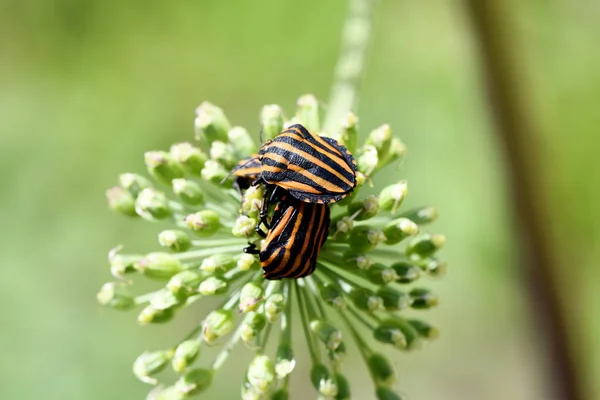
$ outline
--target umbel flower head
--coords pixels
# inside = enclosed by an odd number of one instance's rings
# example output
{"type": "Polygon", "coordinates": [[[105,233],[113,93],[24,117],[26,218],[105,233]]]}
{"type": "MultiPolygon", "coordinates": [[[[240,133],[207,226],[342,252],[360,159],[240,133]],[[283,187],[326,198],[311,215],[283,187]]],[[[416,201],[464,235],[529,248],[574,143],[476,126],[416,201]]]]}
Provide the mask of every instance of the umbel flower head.
{"type": "Polygon", "coordinates": [[[334,139],[353,154],[357,165],[356,188],[342,200],[330,205],[331,220],[327,238],[318,256],[314,273],[302,278],[273,280],[265,279],[258,256],[242,251],[250,244],[259,250],[265,243],[256,231],[265,194],[263,185],[241,185],[229,172],[242,161],[260,151],[245,128],[231,125],[221,108],[207,102],[201,104],[196,111],[196,144],[176,143],[167,151],[148,151],[143,158],[150,178],[132,173],[121,174],[118,185],[107,190],[109,208],[130,217],[171,223],[171,228],[159,232],[157,251],[146,254],[122,253],[119,247],[109,253],[110,270],[115,279],[103,285],[96,297],[101,304],[119,310],[137,310],[140,325],[168,323],[182,309],[206,297],[221,298],[220,304],[201,318],[194,329],[168,348],[143,352],[134,363],[133,372],[142,382],[157,386],[149,394],[150,399],[183,399],[199,394],[211,385],[215,373],[223,366],[240,341],[255,355],[240,382],[242,399],[288,399],[290,378],[296,366],[295,354],[303,351],[302,342],[306,343],[312,364],[309,377],[296,377],[312,383],[319,399],[349,399],[351,387],[342,370],[348,341],[354,341],[369,373],[377,399],[401,399],[394,389],[396,375],[385,346],[407,351],[437,336],[437,329],[422,319],[412,317],[412,310],[426,310],[439,303],[436,295],[420,285],[420,277],[442,275],[446,264],[435,256],[445,240],[444,235],[428,233],[424,227],[436,219],[437,211],[429,206],[406,210],[401,207],[407,195],[407,182],[400,180],[367,196],[362,193],[376,172],[387,167],[393,176],[407,149],[386,124],[371,130],[362,146],[358,144],[358,118],[349,112],[334,132],[321,132],[319,103],[311,94],[300,97],[295,116],[288,120],[278,105],[264,106],[260,114],[263,140],[273,139],[287,126],[300,123],[310,131],[334,139]],[[134,294],[133,278],[157,281],[157,289],[151,293],[134,294]],[[201,354],[205,346],[223,346],[215,359],[204,359],[201,354]],[[175,382],[162,382],[160,373],[169,367],[180,376],[175,382]],[[266,347],[274,341],[275,352],[270,353],[266,347]],[[297,308],[299,316],[291,315],[297,308]]]}

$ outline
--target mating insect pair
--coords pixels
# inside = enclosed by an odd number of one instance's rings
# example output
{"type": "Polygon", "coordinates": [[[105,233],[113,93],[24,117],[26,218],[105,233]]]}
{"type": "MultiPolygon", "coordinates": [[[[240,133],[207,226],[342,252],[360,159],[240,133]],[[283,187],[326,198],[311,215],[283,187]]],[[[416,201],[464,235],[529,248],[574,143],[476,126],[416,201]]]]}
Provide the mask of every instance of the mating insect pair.
{"type": "Polygon", "coordinates": [[[309,275],[314,271],[318,254],[327,237],[330,223],[330,213],[328,204],[339,201],[350,193],[356,185],[356,163],[350,152],[343,146],[333,139],[312,134],[301,125],[295,124],[286,129],[273,139],[265,142],[257,155],[240,162],[231,173],[236,176],[235,185],[241,190],[253,185],[264,184],[266,191],[256,232],[265,238],[259,251],[253,244],[244,250],[249,253],[259,254],[265,279],[297,278],[309,275]],[[270,221],[268,220],[269,206],[277,202],[270,221]],[[261,229],[261,224],[269,230],[265,233],[261,229]]]}

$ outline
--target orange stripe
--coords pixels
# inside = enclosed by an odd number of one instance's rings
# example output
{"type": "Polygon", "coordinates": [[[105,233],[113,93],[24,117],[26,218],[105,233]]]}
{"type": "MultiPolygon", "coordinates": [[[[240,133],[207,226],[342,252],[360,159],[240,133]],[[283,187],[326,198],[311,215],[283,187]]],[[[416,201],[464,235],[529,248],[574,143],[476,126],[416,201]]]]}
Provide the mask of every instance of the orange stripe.
{"type": "Polygon", "coordinates": [[[287,181],[283,181],[281,182],[277,182],[277,186],[279,186],[285,189],[290,190],[296,190],[301,191],[307,193],[318,194],[322,194],[322,192],[315,188],[309,185],[297,182],[290,181],[286,182],[287,181]]]}
{"type": "MultiPolygon", "coordinates": [[[[325,141],[319,136],[309,132],[311,136],[318,142],[323,145],[330,150],[338,154],[337,161],[333,160],[340,165],[348,172],[354,174],[353,169],[347,164],[345,159],[339,150],[332,146],[327,142],[325,141]]],[[[334,156],[324,153],[323,150],[317,147],[313,144],[309,142],[301,137],[300,138],[294,137],[301,135],[285,134],[281,133],[279,136],[289,137],[307,144],[316,151],[322,154],[324,154],[329,158],[334,159],[334,156]]]]}
{"type": "Polygon", "coordinates": [[[318,185],[322,187],[329,192],[338,193],[345,193],[346,191],[342,188],[314,174],[299,166],[291,164],[288,169],[296,172],[310,180],[314,181],[318,185]]]}

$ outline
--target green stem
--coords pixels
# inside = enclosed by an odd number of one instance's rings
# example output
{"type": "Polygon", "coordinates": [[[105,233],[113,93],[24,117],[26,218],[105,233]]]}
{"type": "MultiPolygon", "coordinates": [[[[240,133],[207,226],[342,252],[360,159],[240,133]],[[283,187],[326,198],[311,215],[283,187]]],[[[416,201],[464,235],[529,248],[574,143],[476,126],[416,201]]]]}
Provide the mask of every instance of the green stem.
{"type": "Polygon", "coordinates": [[[334,82],[331,90],[324,127],[325,132],[334,132],[345,114],[356,108],[358,86],[364,68],[366,52],[371,31],[373,7],[375,0],[349,0],[349,8],[344,27],[340,53],[335,70],[334,82]]]}
{"type": "Polygon", "coordinates": [[[303,294],[297,280],[295,280],[294,283],[300,315],[301,322],[307,343],[312,362],[314,364],[320,363],[320,356],[316,345],[310,329],[307,324],[308,322],[308,317],[307,313],[303,299],[303,294]]]}
{"type": "Polygon", "coordinates": [[[224,253],[237,253],[241,251],[240,245],[236,245],[232,246],[227,246],[212,248],[190,251],[183,253],[174,254],[175,257],[182,261],[188,261],[196,259],[224,253]]]}

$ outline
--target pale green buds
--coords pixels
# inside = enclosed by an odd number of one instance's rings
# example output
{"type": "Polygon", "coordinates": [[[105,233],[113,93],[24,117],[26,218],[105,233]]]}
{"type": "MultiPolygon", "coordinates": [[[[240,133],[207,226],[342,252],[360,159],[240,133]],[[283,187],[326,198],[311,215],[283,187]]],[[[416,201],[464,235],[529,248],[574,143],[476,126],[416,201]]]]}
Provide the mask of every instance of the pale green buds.
{"type": "Polygon", "coordinates": [[[285,306],[285,301],[284,296],[280,293],[272,293],[266,300],[264,306],[264,312],[267,319],[271,323],[275,321],[280,315],[282,313],[285,306]]]}
{"type": "Polygon", "coordinates": [[[170,153],[174,159],[182,165],[187,172],[198,177],[208,158],[207,155],[198,148],[189,143],[185,142],[172,145],[170,149],[170,153]]]}
{"type": "Polygon", "coordinates": [[[140,192],[144,189],[152,187],[151,182],[146,178],[140,175],[132,173],[124,173],[119,176],[119,180],[120,186],[128,191],[135,199],[140,192]]]}
{"type": "Polygon", "coordinates": [[[266,319],[264,314],[252,311],[248,313],[241,326],[241,337],[242,341],[246,344],[250,344],[256,337],[259,332],[263,330],[266,325],[266,319]]]}
{"type": "Polygon", "coordinates": [[[335,400],[351,400],[351,395],[350,384],[345,376],[338,372],[339,373],[335,373],[335,381],[337,385],[338,391],[337,396],[336,394],[335,400]]]}
{"type": "Polygon", "coordinates": [[[436,258],[429,258],[423,260],[419,262],[419,266],[430,276],[434,277],[438,277],[444,275],[446,271],[447,267],[447,263],[436,258]]]}
{"type": "Polygon", "coordinates": [[[270,396],[270,400],[289,400],[289,394],[286,388],[281,388],[277,390],[270,396]]]}
{"type": "Polygon", "coordinates": [[[133,372],[136,377],[143,382],[150,384],[157,384],[157,379],[151,377],[164,369],[171,359],[172,355],[172,351],[153,351],[151,352],[144,352],[136,359],[133,365],[133,372]]]}
{"type": "Polygon", "coordinates": [[[151,188],[146,188],[141,191],[136,199],[135,206],[136,213],[146,220],[154,221],[155,220],[161,220],[170,217],[172,213],[169,207],[168,199],[164,193],[151,188]]]}
{"type": "Polygon", "coordinates": [[[220,184],[229,174],[227,169],[221,164],[217,161],[211,159],[206,161],[204,167],[201,171],[201,178],[216,185],[220,184]]]}
{"type": "Polygon", "coordinates": [[[351,217],[345,216],[334,222],[335,226],[335,235],[336,237],[340,234],[344,235],[351,231],[354,226],[354,221],[351,217]]]}
{"type": "Polygon", "coordinates": [[[393,162],[398,160],[402,160],[407,150],[405,145],[398,137],[393,137],[391,141],[390,147],[385,157],[379,160],[378,167],[379,169],[393,162]]]}
{"type": "Polygon", "coordinates": [[[346,347],[343,341],[338,345],[338,347],[333,350],[329,350],[327,351],[329,359],[331,360],[332,364],[332,366],[337,367],[341,367],[343,361],[345,360],[346,356],[346,347]]]}
{"type": "Polygon", "coordinates": [[[377,294],[379,297],[383,299],[383,305],[386,310],[395,311],[405,309],[409,307],[412,303],[412,299],[404,292],[400,291],[388,286],[383,286],[378,289],[377,294]]]}
{"type": "Polygon", "coordinates": [[[172,181],[172,185],[173,191],[183,203],[190,205],[198,205],[204,203],[204,194],[200,186],[196,182],[185,179],[179,178],[172,181]]]}
{"type": "Polygon", "coordinates": [[[310,131],[316,133],[320,131],[320,126],[319,105],[318,101],[313,94],[308,94],[300,97],[297,101],[297,108],[296,117],[299,123],[303,125],[310,131]]]}
{"type": "Polygon", "coordinates": [[[407,340],[402,330],[394,325],[386,324],[382,324],[373,330],[373,335],[374,339],[383,343],[390,344],[399,349],[406,349],[408,345],[407,340]]]}
{"type": "Polygon", "coordinates": [[[376,384],[384,386],[391,386],[395,383],[397,379],[396,372],[389,360],[381,353],[373,353],[368,356],[367,363],[368,367],[371,372],[376,384]]]}
{"type": "Polygon", "coordinates": [[[428,207],[423,207],[412,209],[402,213],[400,216],[411,220],[419,225],[429,224],[437,219],[438,215],[437,209],[435,207],[427,206],[428,207]]]}
{"type": "Polygon", "coordinates": [[[336,287],[327,283],[320,288],[320,296],[323,300],[326,303],[338,310],[343,310],[345,307],[345,302],[341,291],[336,287]]]}
{"type": "Polygon", "coordinates": [[[410,236],[414,236],[418,233],[419,229],[418,225],[409,219],[405,218],[399,218],[391,221],[383,227],[383,233],[385,237],[385,243],[389,245],[397,244],[398,243],[410,236]]]}
{"type": "Polygon", "coordinates": [[[246,129],[242,127],[237,126],[232,128],[228,133],[228,138],[235,151],[238,160],[246,158],[256,153],[257,152],[257,148],[254,142],[246,129]]]}
{"type": "Polygon", "coordinates": [[[357,158],[356,158],[358,170],[359,171],[368,177],[371,176],[377,167],[379,160],[377,150],[374,146],[370,145],[365,145],[359,149],[357,158]]]}
{"type": "Polygon", "coordinates": [[[390,126],[388,124],[384,124],[370,132],[365,142],[366,145],[371,145],[377,149],[378,157],[381,161],[385,159],[389,153],[392,139],[392,134],[390,126]]]}
{"type": "Polygon", "coordinates": [[[169,279],[183,269],[181,262],[173,255],[167,253],[155,252],[147,255],[138,260],[134,265],[137,270],[149,278],[160,281],[169,279]]]}
{"type": "Polygon", "coordinates": [[[229,254],[217,254],[207,258],[203,260],[200,266],[201,270],[207,273],[214,273],[215,271],[224,272],[228,271],[235,266],[236,262],[233,256],[229,254]]]}
{"type": "Polygon", "coordinates": [[[273,364],[269,357],[265,355],[257,355],[251,362],[248,369],[246,377],[249,384],[260,392],[266,394],[275,382],[275,372],[273,364]]]}
{"type": "Polygon", "coordinates": [[[240,297],[239,304],[238,308],[241,313],[247,313],[251,311],[256,311],[264,299],[264,291],[262,286],[255,282],[247,283],[242,287],[240,297]]]}
{"type": "Polygon", "coordinates": [[[219,215],[215,212],[211,210],[203,210],[196,213],[186,216],[185,221],[186,224],[193,232],[202,237],[209,237],[214,235],[218,231],[221,226],[220,219],[219,215]]]}
{"type": "Polygon", "coordinates": [[[351,153],[355,153],[357,145],[358,137],[358,123],[359,119],[354,113],[348,112],[342,120],[341,127],[341,132],[334,138],[337,140],[348,149],[351,153]]]}
{"type": "Polygon", "coordinates": [[[210,151],[210,159],[217,161],[227,169],[231,169],[236,165],[239,160],[234,153],[234,148],[231,144],[220,141],[215,141],[211,144],[210,151]]]}
{"type": "Polygon", "coordinates": [[[281,341],[278,347],[276,359],[275,370],[278,379],[283,379],[293,371],[295,367],[296,363],[292,347],[290,343],[286,341],[281,341]]]}
{"type": "Polygon", "coordinates": [[[333,351],[341,344],[342,340],[342,332],[336,327],[328,321],[324,320],[314,320],[310,322],[310,327],[311,329],[325,346],[328,349],[333,351]]]}
{"type": "MultiPolygon", "coordinates": [[[[408,190],[407,181],[401,181],[397,183],[386,187],[380,192],[379,199],[379,205],[382,210],[390,211],[391,213],[395,213],[397,209],[401,206],[407,196],[408,190]]],[[[416,221],[413,222],[417,223],[416,221]]]]}
{"type": "Polygon", "coordinates": [[[263,139],[265,140],[272,139],[276,136],[283,130],[283,126],[284,122],[283,112],[280,106],[272,104],[274,105],[267,105],[262,108],[260,115],[260,121],[262,129],[263,139]]]}
{"type": "Polygon", "coordinates": [[[185,397],[189,397],[202,392],[212,385],[214,370],[198,368],[187,372],[185,375],[181,376],[174,386],[175,391],[185,397]]]}
{"type": "Polygon", "coordinates": [[[349,242],[353,250],[357,252],[367,252],[372,250],[380,243],[384,242],[386,239],[382,231],[374,227],[365,225],[360,225],[354,227],[350,233],[349,242]]]}
{"type": "Polygon", "coordinates": [[[375,263],[366,271],[366,275],[371,282],[377,285],[386,285],[398,279],[398,275],[397,275],[395,270],[380,263],[375,263]]]}
{"type": "Polygon", "coordinates": [[[379,200],[377,196],[371,195],[361,202],[354,202],[348,206],[348,214],[353,215],[356,213],[355,219],[359,221],[369,219],[377,215],[379,211],[379,200]]]}
{"type": "Polygon", "coordinates": [[[160,309],[157,308],[152,305],[148,305],[148,306],[144,308],[138,316],[138,323],[142,325],[146,325],[152,323],[164,323],[169,321],[173,318],[174,314],[174,308],[160,309]]]}
{"type": "Polygon", "coordinates": [[[417,309],[428,309],[437,305],[438,303],[438,297],[431,292],[430,290],[422,288],[414,288],[408,293],[412,299],[411,307],[417,309]]]}
{"type": "Polygon", "coordinates": [[[160,233],[158,237],[158,241],[161,246],[166,248],[174,252],[184,252],[188,250],[192,245],[190,237],[184,232],[180,230],[165,230],[160,233]]]}
{"type": "Polygon", "coordinates": [[[406,250],[406,255],[410,257],[415,256],[418,258],[426,258],[432,256],[437,250],[443,246],[446,240],[445,236],[441,234],[424,234],[416,237],[408,243],[406,250]]]}
{"type": "Polygon", "coordinates": [[[264,192],[262,185],[258,186],[252,186],[247,189],[243,194],[241,210],[242,216],[245,215],[249,217],[254,219],[258,218],[260,209],[261,209],[263,200],[264,192]]]}
{"type": "Polygon", "coordinates": [[[127,190],[118,186],[116,186],[111,188],[106,191],[106,196],[108,203],[109,207],[114,211],[128,216],[137,216],[135,208],[135,200],[132,194],[127,190]]]}
{"type": "Polygon", "coordinates": [[[368,289],[363,287],[353,287],[350,293],[350,297],[354,305],[361,310],[369,311],[373,311],[383,309],[383,299],[368,289]]]}
{"type": "Polygon", "coordinates": [[[198,288],[198,293],[204,296],[220,295],[226,293],[228,289],[228,282],[220,278],[213,276],[208,277],[208,278],[201,282],[198,288]]]}
{"type": "Polygon", "coordinates": [[[256,219],[249,217],[245,215],[240,215],[236,220],[234,225],[232,229],[232,235],[236,237],[245,237],[247,238],[251,236],[255,233],[255,228],[258,222],[256,219]]]}
{"type": "Polygon", "coordinates": [[[258,265],[258,261],[257,261],[256,257],[250,254],[249,254],[244,253],[238,256],[237,257],[236,266],[242,271],[247,271],[251,269],[255,264],[258,265]]]}
{"type": "Polygon", "coordinates": [[[173,179],[182,178],[185,174],[183,166],[178,162],[175,159],[171,154],[163,151],[150,151],[145,153],[144,157],[147,170],[154,178],[165,184],[170,186],[173,179]]]}
{"type": "Polygon", "coordinates": [[[336,396],[337,392],[337,387],[331,378],[329,371],[325,365],[321,363],[317,363],[312,366],[310,374],[312,384],[319,393],[323,395],[332,397],[336,396]]]}
{"type": "Polygon", "coordinates": [[[159,310],[165,310],[180,305],[185,300],[184,296],[177,296],[169,290],[165,288],[158,291],[154,294],[150,300],[150,305],[159,310]]]}
{"type": "Polygon", "coordinates": [[[398,261],[390,266],[396,271],[397,277],[397,282],[402,283],[409,283],[413,282],[419,278],[421,270],[420,268],[408,262],[404,261],[398,261]]]}
{"type": "Polygon", "coordinates": [[[168,282],[166,286],[167,289],[177,296],[189,295],[197,291],[198,285],[207,277],[199,271],[195,270],[183,270],[172,277],[168,282]]]}
{"type": "Polygon", "coordinates": [[[224,336],[232,329],[234,322],[234,313],[230,310],[222,310],[213,311],[208,314],[203,324],[202,337],[207,344],[212,344],[217,340],[224,336]]]}
{"type": "Polygon", "coordinates": [[[135,305],[135,301],[133,297],[127,289],[127,284],[120,282],[108,282],[103,285],[97,295],[97,300],[101,305],[120,310],[125,310],[133,308],[135,305]]]}
{"type": "Polygon", "coordinates": [[[209,102],[205,101],[198,106],[196,110],[196,118],[194,122],[196,135],[196,139],[199,140],[203,139],[210,144],[215,141],[218,140],[225,142],[228,138],[227,134],[231,127],[230,123],[222,109],[209,102]]]}
{"type": "Polygon", "coordinates": [[[406,321],[418,332],[419,336],[425,339],[430,340],[436,339],[439,335],[439,330],[435,327],[424,321],[415,319],[410,319],[406,321]]]}
{"type": "Polygon", "coordinates": [[[376,394],[377,400],[404,400],[398,394],[388,387],[386,386],[378,386],[376,389],[376,394]]]}
{"type": "Polygon", "coordinates": [[[368,270],[374,262],[371,257],[366,254],[357,253],[352,250],[348,250],[343,255],[343,259],[344,263],[350,267],[356,267],[362,270],[368,270]]]}
{"type": "Polygon", "coordinates": [[[182,342],[178,345],[176,349],[171,362],[173,370],[176,372],[182,372],[188,368],[193,363],[200,353],[201,347],[201,340],[191,339],[182,342]]]}
{"type": "Polygon", "coordinates": [[[122,278],[126,275],[136,271],[135,268],[135,264],[139,259],[143,257],[142,255],[121,255],[116,253],[120,248],[115,248],[109,252],[109,260],[111,272],[112,275],[117,278],[122,278]]]}

